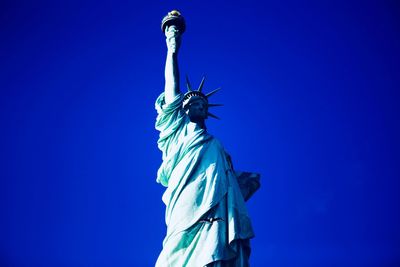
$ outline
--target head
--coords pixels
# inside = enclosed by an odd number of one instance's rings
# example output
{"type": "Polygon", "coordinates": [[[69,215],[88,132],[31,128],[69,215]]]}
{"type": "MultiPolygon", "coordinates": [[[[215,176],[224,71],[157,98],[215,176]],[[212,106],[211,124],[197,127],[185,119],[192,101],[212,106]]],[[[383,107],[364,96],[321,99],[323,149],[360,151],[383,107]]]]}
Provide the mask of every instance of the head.
{"type": "Polygon", "coordinates": [[[190,98],[190,99],[184,106],[185,111],[187,115],[188,115],[191,122],[198,123],[204,123],[205,119],[207,119],[208,115],[208,103],[206,99],[200,96],[194,96],[190,98]]]}
{"type": "Polygon", "coordinates": [[[200,127],[205,128],[205,124],[204,122],[208,117],[212,117],[218,119],[218,117],[208,111],[209,107],[221,106],[221,104],[210,104],[207,99],[212,95],[219,90],[219,88],[212,91],[212,92],[205,94],[201,91],[204,83],[204,76],[197,90],[192,90],[188,77],[186,75],[186,79],[188,92],[185,93],[183,99],[183,107],[186,113],[189,117],[191,122],[198,123],[200,127]]]}

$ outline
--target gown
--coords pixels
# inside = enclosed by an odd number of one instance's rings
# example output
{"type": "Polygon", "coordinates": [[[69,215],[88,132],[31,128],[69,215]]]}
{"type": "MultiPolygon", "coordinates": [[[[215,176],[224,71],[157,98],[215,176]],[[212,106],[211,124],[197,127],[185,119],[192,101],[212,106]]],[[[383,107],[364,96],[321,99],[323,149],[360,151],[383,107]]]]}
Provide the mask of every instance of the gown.
{"type": "Polygon", "coordinates": [[[234,171],[230,158],[219,141],[206,131],[190,121],[188,116],[182,108],[183,94],[177,95],[172,103],[165,104],[163,92],[157,99],[155,105],[158,114],[156,121],[155,128],[160,132],[157,144],[162,153],[162,163],[157,173],[157,182],[166,187],[162,200],[166,206],[165,215],[165,222],[167,226],[167,232],[163,242],[163,248],[156,262],[156,267],[183,267],[226,266],[239,267],[247,266],[250,253],[250,246],[249,241],[254,235],[246,207],[244,202],[260,187],[258,174],[234,171]]]}

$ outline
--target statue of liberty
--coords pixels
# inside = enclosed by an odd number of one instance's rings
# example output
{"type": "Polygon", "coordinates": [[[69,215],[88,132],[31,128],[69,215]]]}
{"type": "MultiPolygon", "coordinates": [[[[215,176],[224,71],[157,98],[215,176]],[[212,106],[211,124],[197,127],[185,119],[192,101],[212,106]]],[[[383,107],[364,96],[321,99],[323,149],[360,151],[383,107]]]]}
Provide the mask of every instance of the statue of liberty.
{"type": "Polygon", "coordinates": [[[162,28],[166,36],[167,52],[165,67],[165,86],[164,91],[157,99],[155,105],[158,114],[155,127],[160,133],[158,141],[158,146],[162,153],[163,162],[157,173],[157,181],[167,188],[161,198],[166,206],[165,217],[167,231],[163,244],[163,248],[156,263],[156,267],[204,267],[227,266],[238,267],[249,266],[250,246],[249,241],[254,235],[249,216],[244,202],[259,188],[259,174],[235,171],[230,158],[219,141],[206,130],[205,120],[209,117],[217,117],[209,112],[209,108],[217,105],[209,103],[209,97],[219,89],[203,94],[204,77],[197,89],[192,88],[190,82],[186,79],[188,91],[184,94],[180,92],[178,61],[178,55],[182,34],[185,30],[185,21],[179,12],[175,10],[168,13],[162,22],[162,28]]]}

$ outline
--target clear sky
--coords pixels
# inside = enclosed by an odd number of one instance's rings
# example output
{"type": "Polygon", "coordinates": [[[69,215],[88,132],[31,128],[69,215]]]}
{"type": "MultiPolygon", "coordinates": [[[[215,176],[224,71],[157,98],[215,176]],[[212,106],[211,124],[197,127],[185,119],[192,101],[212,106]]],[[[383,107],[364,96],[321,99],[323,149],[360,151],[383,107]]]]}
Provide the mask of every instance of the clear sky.
{"type": "Polygon", "coordinates": [[[164,207],[161,198],[164,188],[154,180],[161,161],[161,154],[156,145],[158,134],[154,128],[155,117],[154,102],[164,86],[165,39],[160,29],[160,20],[170,9],[179,9],[186,18],[187,26],[179,56],[181,75],[187,74],[195,86],[206,74],[205,92],[222,87],[212,100],[225,106],[212,109],[221,119],[207,121],[209,132],[221,140],[239,170],[262,173],[262,188],[247,202],[257,237],[252,240],[251,262],[253,267],[323,266],[400,266],[399,194],[400,134],[399,90],[400,86],[400,9],[397,1],[157,1],[2,1],[0,5],[0,242],[0,266],[154,266],[165,234],[164,207]]]}

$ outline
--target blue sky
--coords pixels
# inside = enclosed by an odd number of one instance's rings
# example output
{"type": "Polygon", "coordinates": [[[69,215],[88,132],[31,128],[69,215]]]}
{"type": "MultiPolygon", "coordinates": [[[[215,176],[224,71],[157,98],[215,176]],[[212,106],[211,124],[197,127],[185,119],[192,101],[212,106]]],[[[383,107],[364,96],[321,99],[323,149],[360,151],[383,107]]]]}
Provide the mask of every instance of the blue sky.
{"type": "Polygon", "coordinates": [[[237,169],[262,173],[262,187],[248,203],[256,235],[252,242],[251,266],[396,266],[400,264],[399,173],[400,152],[399,81],[400,43],[399,4],[395,1],[226,1],[96,1],[8,1],[0,3],[0,123],[1,127],[0,150],[0,215],[0,266],[154,266],[165,234],[164,207],[161,198],[164,188],[155,182],[156,173],[162,159],[156,144],[158,134],[154,128],[155,117],[154,102],[163,89],[166,48],[160,25],[161,18],[172,9],[178,8],[186,18],[187,26],[179,56],[181,75],[188,75],[195,86],[206,74],[205,92],[222,87],[212,100],[225,105],[213,109],[222,120],[208,120],[208,131],[220,139],[231,156],[237,169]]]}

